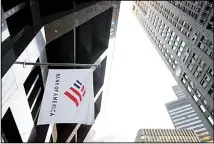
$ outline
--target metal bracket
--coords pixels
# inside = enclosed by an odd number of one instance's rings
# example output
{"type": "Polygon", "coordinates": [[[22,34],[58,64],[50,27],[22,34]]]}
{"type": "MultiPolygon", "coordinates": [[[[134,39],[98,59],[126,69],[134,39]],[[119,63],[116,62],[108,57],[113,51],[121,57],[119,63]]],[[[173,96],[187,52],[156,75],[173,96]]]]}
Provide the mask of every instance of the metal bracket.
{"type": "Polygon", "coordinates": [[[25,62],[26,64],[26,60],[24,60],[23,64],[23,68],[25,68],[26,67],[25,62]]]}

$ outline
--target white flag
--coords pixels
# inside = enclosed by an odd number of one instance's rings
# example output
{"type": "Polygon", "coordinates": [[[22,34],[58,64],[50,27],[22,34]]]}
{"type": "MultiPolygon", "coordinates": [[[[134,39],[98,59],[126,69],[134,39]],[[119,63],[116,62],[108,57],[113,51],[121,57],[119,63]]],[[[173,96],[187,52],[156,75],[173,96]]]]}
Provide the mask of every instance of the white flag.
{"type": "Polygon", "coordinates": [[[47,124],[62,123],[77,123],[91,125],[94,123],[94,102],[93,79],[93,69],[50,69],[48,75],[44,94],[42,102],[39,116],[38,120],[37,125],[47,124]]]}

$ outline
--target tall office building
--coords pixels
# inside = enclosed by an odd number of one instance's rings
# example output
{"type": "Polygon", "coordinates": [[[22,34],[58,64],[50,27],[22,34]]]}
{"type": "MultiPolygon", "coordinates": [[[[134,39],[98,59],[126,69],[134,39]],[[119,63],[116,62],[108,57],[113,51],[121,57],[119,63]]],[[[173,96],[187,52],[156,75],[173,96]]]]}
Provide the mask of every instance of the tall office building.
{"type": "Polygon", "coordinates": [[[110,1],[92,1],[88,2],[84,1],[52,0],[41,0],[37,1],[31,0],[2,0],[2,18],[1,63],[2,99],[1,128],[2,142],[83,142],[92,125],[74,124],[64,124],[36,125],[47,78],[48,69],[55,68],[65,69],[68,68],[78,68],[76,67],[63,67],[23,65],[14,63],[17,61],[24,62],[30,62],[69,63],[97,64],[101,65],[95,69],[93,73],[93,80],[95,99],[94,97],[95,115],[95,120],[100,111],[103,90],[105,89],[104,84],[106,65],[108,61],[108,57],[112,55],[110,49],[114,49],[108,47],[109,37],[114,37],[116,31],[120,2],[110,1]],[[110,33],[112,28],[115,33],[110,33]]]}
{"type": "Polygon", "coordinates": [[[135,1],[133,4],[133,10],[140,23],[154,45],[157,51],[179,85],[194,109],[197,113],[210,135],[213,137],[213,122],[214,114],[213,105],[214,95],[213,91],[214,87],[213,80],[213,23],[214,19],[213,12],[213,1],[135,1]]]}
{"type": "Polygon", "coordinates": [[[206,138],[206,142],[208,142],[212,140],[212,139],[204,126],[203,122],[197,114],[190,103],[189,103],[184,94],[178,85],[172,87],[178,99],[167,103],[165,105],[175,128],[180,129],[178,128],[187,129],[192,129],[198,136],[201,141],[205,141],[205,137],[206,138]]]}
{"type": "Polygon", "coordinates": [[[135,142],[150,143],[199,143],[200,141],[196,134],[195,134],[193,130],[177,129],[140,129],[137,134],[135,141],[135,142]]]}

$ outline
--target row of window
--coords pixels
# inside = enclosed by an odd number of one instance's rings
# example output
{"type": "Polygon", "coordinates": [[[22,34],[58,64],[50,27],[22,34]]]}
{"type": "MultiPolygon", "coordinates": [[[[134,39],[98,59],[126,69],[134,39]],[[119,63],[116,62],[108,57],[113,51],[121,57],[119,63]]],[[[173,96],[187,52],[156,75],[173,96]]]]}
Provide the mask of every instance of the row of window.
{"type": "Polygon", "coordinates": [[[203,1],[188,1],[189,3],[193,3],[200,7],[202,7],[203,3],[203,1]]]}
{"type": "Polygon", "coordinates": [[[183,5],[181,2],[182,1],[170,1],[168,2],[175,6],[179,9],[183,11],[185,13],[192,17],[192,18],[196,20],[198,16],[198,12],[194,11],[192,11],[192,10],[187,8],[184,6],[183,5]]]}
{"type": "Polygon", "coordinates": [[[199,78],[203,70],[206,65],[206,63],[202,60],[201,59],[197,54],[193,53],[192,58],[191,56],[190,62],[188,66],[188,68],[191,72],[192,71],[193,74],[196,79],[200,79],[199,78]],[[193,71],[191,70],[195,67],[197,68],[193,70],[193,71]],[[199,60],[199,64],[198,62],[199,60]]]}
{"type": "MultiPolygon", "coordinates": [[[[201,95],[199,91],[195,88],[193,82],[190,80],[188,80],[188,76],[184,73],[183,77],[181,79],[182,82],[186,88],[189,92],[190,94],[197,103],[200,97],[201,100],[204,104],[209,111],[210,109],[210,105],[208,105],[207,101],[203,98],[205,97],[201,97],[201,95]]],[[[202,111],[204,112],[203,109],[202,111]]],[[[210,112],[211,114],[211,111],[210,112]]]]}
{"type": "Polygon", "coordinates": [[[188,131],[185,129],[142,129],[142,133],[141,135],[145,137],[143,138],[150,137],[154,137],[152,138],[156,137],[161,136],[159,137],[166,136],[175,136],[179,137],[180,136],[193,136],[193,137],[195,136],[193,132],[194,131],[188,131]]]}
{"type": "MultiPolygon", "coordinates": [[[[204,105],[200,104],[202,105],[199,106],[203,113],[207,113],[205,112],[208,110],[212,115],[214,115],[213,112],[213,110],[210,110],[210,106],[204,98],[200,96],[202,95],[200,93],[197,89],[195,92],[195,94],[192,94],[192,92],[191,94],[192,90],[189,86],[188,84],[187,89],[188,90],[193,97],[193,98],[196,102],[197,103],[199,99],[200,98],[204,105]],[[205,104],[206,108],[204,106],[205,104]],[[207,110],[205,109],[207,108],[207,110]]],[[[208,120],[209,120],[212,125],[213,123],[213,121],[210,115],[208,118],[208,120]]],[[[184,82],[184,78],[182,78],[182,81],[186,87],[186,82],[184,82]]],[[[186,76],[183,76],[187,79],[188,79],[187,75],[183,74],[186,76]]],[[[214,86],[214,85],[212,86],[213,88],[214,86]]]]}
{"type": "Polygon", "coordinates": [[[180,110],[180,109],[184,108],[191,107],[191,104],[188,104],[186,105],[172,109],[168,111],[169,113],[180,110]]]}
{"type": "MultiPolygon", "coordinates": [[[[177,119],[177,116],[174,120],[173,118],[173,122],[177,122],[183,120],[187,118],[190,118],[194,116],[198,116],[197,115],[196,113],[190,113],[192,114],[188,114],[181,116],[183,117],[178,117],[177,119]]],[[[192,110],[191,109],[191,111],[192,111],[192,110]]],[[[194,112],[194,111],[193,110],[193,112],[194,112]]]]}
{"type": "Polygon", "coordinates": [[[182,114],[177,114],[177,115],[170,117],[173,119],[183,116],[187,115],[188,114],[192,114],[196,112],[192,109],[192,110],[186,112],[180,113],[182,114]]]}
{"type": "Polygon", "coordinates": [[[193,109],[192,107],[189,107],[184,109],[171,113],[170,112],[170,116],[176,115],[184,112],[189,111],[193,109]]]}
{"type": "Polygon", "coordinates": [[[201,123],[201,120],[198,120],[196,121],[182,125],[176,128],[180,128],[185,129],[185,128],[198,123],[201,123]]]}
{"type": "Polygon", "coordinates": [[[185,142],[183,141],[188,142],[195,142],[198,140],[193,136],[156,136],[152,137],[148,136],[147,138],[147,136],[143,136],[140,138],[144,141],[142,142],[185,142]]]}
{"type": "Polygon", "coordinates": [[[213,59],[213,42],[203,35],[202,36],[199,43],[198,43],[197,47],[199,48],[207,55],[212,59],[213,59]]]}
{"type": "Polygon", "coordinates": [[[181,3],[190,9],[196,11],[198,14],[200,12],[202,5],[198,5],[196,6],[190,2],[188,1],[181,1],[181,3]]]}
{"type": "Polygon", "coordinates": [[[213,15],[207,25],[206,29],[207,29],[213,32],[214,30],[213,25],[214,21],[214,17],[213,15]]]}
{"type": "Polygon", "coordinates": [[[194,130],[195,129],[204,127],[204,125],[202,124],[196,124],[198,125],[191,126],[185,129],[193,129],[194,130]]]}
{"type": "Polygon", "coordinates": [[[180,107],[184,108],[182,107],[189,104],[190,103],[186,100],[188,99],[179,99],[179,101],[171,102],[172,103],[167,103],[167,105],[166,106],[169,112],[172,112],[180,109],[180,107]]]}
{"type": "MultiPolygon", "coordinates": [[[[157,30],[159,26],[160,27],[159,32],[160,33],[162,33],[162,36],[165,36],[163,35],[165,32],[166,36],[164,38],[166,42],[170,43],[170,41],[168,41],[169,35],[170,37],[169,33],[171,33],[170,28],[165,25],[162,20],[160,20],[155,14],[154,16],[154,12],[150,12],[148,17],[149,21],[156,27],[157,30]],[[164,30],[162,31],[160,32],[160,30],[164,30]],[[162,24],[162,26],[159,25],[162,24]]],[[[156,34],[154,34],[155,36],[154,38],[152,34],[152,37],[160,50],[162,52],[166,59],[169,63],[169,64],[172,68],[172,69],[176,70],[175,69],[177,65],[177,62],[173,56],[162,42],[157,38],[156,34]]],[[[150,30],[148,30],[149,32],[150,34],[150,30]]],[[[149,29],[151,29],[150,27],[149,29]]],[[[175,33],[174,34],[175,36],[175,33]]]]}
{"type": "Polygon", "coordinates": [[[142,1],[138,1],[137,4],[141,10],[144,14],[145,16],[146,14],[147,16],[148,8],[142,1]]]}
{"type": "Polygon", "coordinates": [[[190,33],[193,29],[193,28],[178,16],[177,16],[168,9],[159,3],[158,2],[154,2],[162,8],[163,6],[163,11],[161,10],[159,10],[160,14],[168,20],[169,20],[169,22],[173,24],[181,33],[187,37],[191,36],[190,35],[190,33]]]}
{"type": "MultiPolygon", "coordinates": [[[[206,64],[200,57],[199,61],[198,58],[199,58],[198,55],[197,55],[194,53],[191,58],[189,63],[187,67],[193,74],[196,79],[200,79],[199,78],[202,72],[206,65],[206,64]],[[195,67],[197,68],[195,68],[193,72],[193,69],[195,67]],[[198,60],[198,64],[197,61],[197,59],[198,60]]],[[[205,88],[206,88],[209,83],[211,80],[213,76],[213,70],[210,68],[208,68],[202,78],[200,82],[200,83],[204,89],[205,88]]],[[[211,87],[210,90],[209,89],[208,94],[212,96],[213,92],[213,90],[211,87]]],[[[186,83],[184,79],[183,81],[184,85],[186,83]]],[[[192,89],[194,87],[193,85],[192,89]]]]}
{"type": "MultiPolygon", "coordinates": [[[[181,37],[179,37],[172,31],[171,30],[168,26],[164,24],[162,20],[160,20],[154,13],[150,14],[152,13],[149,14],[149,19],[151,22],[161,34],[164,39],[170,46],[174,45],[173,47],[175,52],[176,46],[179,46],[180,38],[181,37]]],[[[173,69],[175,69],[175,67],[177,64],[177,62],[169,52],[168,49],[166,49],[165,45],[161,44],[161,40],[159,45],[158,45],[159,47],[162,51],[164,53],[164,50],[162,49],[165,49],[171,59],[169,59],[167,58],[168,62],[169,62],[173,69]],[[172,62],[173,60],[174,64],[172,62]]],[[[180,48],[180,50],[181,51],[177,52],[177,54],[180,58],[181,55],[182,50],[183,52],[183,48],[180,48]]],[[[181,40],[182,46],[185,46],[185,42],[181,40]]],[[[167,57],[167,54],[164,54],[166,57],[167,57]]]]}
{"type": "MultiPolygon", "coordinates": [[[[214,100],[214,95],[213,97],[214,93],[213,90],[214,92],[214,83],[209,90],[208,93],[214,100]]],[[[213,112],[212,114],[214,115],[213,112]]]]}
{"type": "Polygon", "coordinates": [[[187,118],[188,117],[184,116],[179,118],[171,121],[173,121],[173,123],[176,122],[183,120],[187,118]]]}
{"type": "Polygon", "coordinates": [[[206,2],[204,9],[204,11],[202,12],[198,23],[203,26],[205,25],[205,24],[208,19],[208,18],[213,6],[210,2],[206,2]]]}
{"type": "Polygon", "coordinates": [[[206,130],[205,126],[204,128],[201,128],[193,131],[197,132],[195,133],[199,133],[203,131],[207,131],[206,130]]]}
{"type": "Polygon", "coordinates": [[[174,124],[175,126],[184,124],[185,123],[195,120],[199,119],[199,117],[195,117],[188,119],[178,122],[174,124]]]}
{"type": "Polygon", "coordinates": [[[207,46],[211,48],[213,48],[213,41],[209,40],[208,38],[203,35],[202,36],[200,40],[202,42],[207,46]]]}
{"type": "Polygon", "coordinates": [[[211,68],[208,68],[201,81],[200,80],[200,84],[204,87],[202,88],[206,88],[207,84],[208,85],[212,78],[213,77],[213,72],[211,68]],[[212,73],[210,73],[211,71],[212,73]]]}
{"type": "MultiPolygon", "coordinates": [[[[166,41],[167,41],[170,46],[174,46],[172,48],[175,52],[178,57],[182,57],[181,56],[186,44],[185,43],[184,41],[181,41],[181,43],[179,43],[180,37],[176,35],[173,31],[170,34],[170,28],[165,25],[161,19],[159,23],[159,21],[154,21],[155,26],[157,25],[156,29],[157,29],[159,33],[161,33],[165,40],[166,41]],[[178,45],[181,44],[180,46],[178,45]]],[[[183,57],[182,58],[182,62],[185,64],[190,54],[191,50],[192,49],[188,48],[187,49],[183,57]]],[[[199,32],[195,32],[195,34],[193,36],[192,41],[193,43],[196,42],[197,39],[199,35],[199,32]]],[[[160,7],[163,7],[163,9],[169,13],[171,14],[171,12],[167,9],[165,8],[163,6],[156,2],[154,2],[154,3],[159,4],[160,7]]],[[[176,16],[178,18],[178,22],[179,22],[184,25],[187,25],[189,27],[186,23],[176,16]]],[[[154,6],[153,1],[149,3],[154,6]]],[[[181,28],[182,33],[183,32],[183,28],[181,28]]],[[[192,27],[190,26],[191,27],[190,29],[192,30],[192,27]]]]}

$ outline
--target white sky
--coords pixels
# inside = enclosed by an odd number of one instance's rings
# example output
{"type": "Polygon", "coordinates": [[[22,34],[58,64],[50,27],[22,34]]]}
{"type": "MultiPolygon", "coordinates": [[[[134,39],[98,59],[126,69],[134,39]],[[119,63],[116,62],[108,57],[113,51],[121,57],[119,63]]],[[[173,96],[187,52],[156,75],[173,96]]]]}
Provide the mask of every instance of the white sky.
{"type": "Polygon", "coordinates": [[[121,3],[117,34],[110,78],[109,79],[107,95],[103,99],[102,111],[95,122],[89,135],[89,141],[122,142],[134,142],[137,132],[141,128],[174,128],[170,118],[167,112],[164,104],[172,100],[176,99],[175,95],[171,87],[177,84],[170,72],[152,44],[132,11],[132,1],[125,1],[121,3]]]}

